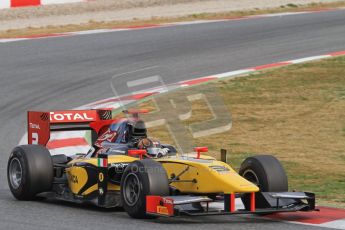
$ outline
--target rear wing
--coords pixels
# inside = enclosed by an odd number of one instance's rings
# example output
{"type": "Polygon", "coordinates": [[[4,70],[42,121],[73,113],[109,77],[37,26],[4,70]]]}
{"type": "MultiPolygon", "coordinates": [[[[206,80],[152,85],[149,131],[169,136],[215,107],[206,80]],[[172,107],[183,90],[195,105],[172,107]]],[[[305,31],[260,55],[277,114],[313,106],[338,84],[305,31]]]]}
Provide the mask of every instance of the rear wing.
{"type": "Polygon", "coordinates": [[[48,142],[50,138],[50,133],[53,131],[74,131],[89,130],[93,131],[93,137],[99,134],[102,130],[102,128],[109,126],[115,120],[112,120],[112,114],[110,110],[67,110],[65,111],[56,111],[44,112],[28,111],[28,144],[37,144],[45,146],[48,142]]]}

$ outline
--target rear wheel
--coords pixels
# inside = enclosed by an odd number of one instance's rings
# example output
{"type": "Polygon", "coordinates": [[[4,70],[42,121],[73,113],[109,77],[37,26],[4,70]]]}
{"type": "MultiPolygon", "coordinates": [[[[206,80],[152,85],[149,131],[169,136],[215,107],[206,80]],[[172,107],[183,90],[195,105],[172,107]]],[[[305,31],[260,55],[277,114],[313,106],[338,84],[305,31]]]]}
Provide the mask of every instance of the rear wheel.
{"type": "Polygon", "coordinates": [[[153,218],[150,216],[146,215],[146,195],[152,195],[165,196],[169,195],[169,185],[168,178],[166,172],[160,163],[148,159],[143,160],[134,162],[129,165],[122,176],[121,183],[121,198],[123,206],[125,210],[131,217],[136,218],[153,218]]]}
{"type": "MultiPolygon", "coordinates": [[[[261,192],[284,192],[288,191],[288,180],[284,169],[280,162],[272,155],[259,155],[257,156],[249,157],[243,162],[240,168],[239,173],[242,177],[255,184],[259,187],[261,192]]],[[[244,196],[242,200],[246,208],[248,210],[250,205],[248,197],[244,196]]]]}
{"type": "Polygon", "coordinates": [[[8,183],[13,196],[19,200],[31,200],[35,199],[36,195],[39,193],[45,192],[50,190],[52,185],[53,179],[53,163],[49,151],[45,147],[38,145],[22,145],[24,146],[19,146],[14,149],[11,154],[8,163],[7,171],[8,183]]]}

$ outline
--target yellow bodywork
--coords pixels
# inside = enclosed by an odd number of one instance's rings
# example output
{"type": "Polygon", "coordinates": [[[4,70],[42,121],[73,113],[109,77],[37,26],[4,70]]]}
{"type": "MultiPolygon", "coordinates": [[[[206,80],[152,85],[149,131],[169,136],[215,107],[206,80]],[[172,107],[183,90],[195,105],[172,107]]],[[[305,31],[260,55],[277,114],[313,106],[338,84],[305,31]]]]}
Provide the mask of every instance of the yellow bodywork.
{"type": "MultiPolygon", "coordinates": [[[[81,191],[82,188],[86,185],[87,181],[91,179],[86,171],[83,166],[76,166],[77,163],[85,163],[90,164],[97,167],[98,165],[98,159],[96,158],[84,159],[86,158],[80,158],[72,161],[68,164],[70,167],[66,169],[66,171],[68,182],[70,188],[72,193],[77,194],[81,191]]],[[[113,163],[117,163],[132,162],[139,159],[131,157],[124,155],[110,155],[108,158],[108,162],[109,164],[113,163]]],[[[96,182],[93,184],[80,195],[84,196],[96,191],[98,188],[98,183],[96,182]]],[[[108,182],[108,191],[120,191],[120,186],[108,182]]],[[[96,174],[92,176],[95,176],[96,178],[100,175],[96,174]]]]}
{"type": "MultiPolygon", "coordinates": [[[[170,185],[174,187],[183,193],[207,194],[214,193],[246,193],[259,191],[259,188],[239,175],[238,173],[227,164],[205,155],[202,155],[199,160],[192,156],[187,157],[179,156],[169,157],[157,159],[165,169],[170,180],[174,176],[179,176],[180,182],[172,182],[170,185]]],[[[75,163],[81,162],[91,164],[97,167],[97,158],[86,159],[82,158],[73,160],[69,164],[70,167],[66,169],[68,181],[72,193],[78,194],[85,185],[89,179],[86,170],[81,166],[75,166],[75,163]]],[[[122,155],[110,155],[108,158],[108,164],[117,163],[129,163],[138,160],[138,158],[122,155]]],[[[98,186],[97,181],[80,195],[87,195],[97,190],[98,186]]],[[[120,186],[108,183],[108,191],[120,191],[120,186]]]]}
{"type": "Polygon", "coordinates": [[[78,193],[85,184],[87,183],[88,179],[88,175],[86,170],[82,167],[71,167],[66,170],[67,176],[68,181],[71,192],[75,194],[79,194],[78,193]]]}
{"type": "Polygon", "coordinates": [[[159,160],[167,172],[169,179],[173,175],[177,176],[182,173],[179,177],[179,181],[188,181],[186,182],[174,182],[170,185],[185,193],[246,193],[259,191],[259,188],[239,175],[238,173],[227,164],[223,162],[215,160],[216,159],[206,156],[201,156],[201,159],[177,157],[159,160]],[[187,182],[189,181],[195,181],[193,182],[187,182]]]}

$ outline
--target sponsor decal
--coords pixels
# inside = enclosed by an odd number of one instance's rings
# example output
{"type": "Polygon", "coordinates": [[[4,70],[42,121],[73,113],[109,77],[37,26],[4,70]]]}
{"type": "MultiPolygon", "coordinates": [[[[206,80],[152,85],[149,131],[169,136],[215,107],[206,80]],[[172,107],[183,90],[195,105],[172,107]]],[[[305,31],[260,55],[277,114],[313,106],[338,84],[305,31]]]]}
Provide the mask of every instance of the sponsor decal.
{"type": "Polygon", "coordinates": [[[122,173],[129,164],[130,163],[112,163],[110,167],[115,169],[115,172],[118,173],[122,173]]]}
{"type": "Polygon", "coordinates": [[[68,173],[68,175],[67,173],[68,179],[70,182],[78,184],[78,177],[76,175],[72,175],[68,173]]]}
{"type": "Polygon", "coordinates": [[[210,169],[211,167],[211,169],[216,171],[217,172],[221,174],[226,174],[230,173],[230,169],[224,166],[215,165],[213,166],[209,166],[210,169]]]}
{"type": "Polygon", "coordinates": [[[163,206],[157,206],[157,213],[160,214],[165,215],[169,215],[169,212],[167,207],[163,206]]]}
{"type": "Polygon", "coordinates": [[[40,130],[40,128],[39,124],[29,123],[30,128],[32,129],[36,129],[40,130]]]}
{"type": "Polygon", "coordinates": [[[130,164],[128,163],[113,163],[112,162],[111,167],[120,168],[124,168],[128,166],[130,164]]]}
{"type": "Polygon", "coordinates": [[[117,134],[117,132],[113,132],[110,130],[109,130],[101,136],[98,140],[98,141],[102,141],[113,142],[115,138],[115,137],[117,134]]]}
{"type": "Polygon", "coordinates": [[[97,120],[97,115],[96,111],[65,111],[67,112],[61,111],[63,112],[50,112],[50,121],[53,122],[57,123],[62,122],[89,122],[97,120]]]}
{"type": "Polygon", "coordinates": [[[173,200],[172,199],[164,198],[163,199],[163,203],[168,204],[173,204],[173,200]]]}
{"type": "Polygon", "coordinates": [[[107,167],[108,163],[108,160],[105,158],[98,158],[98,167],[107,167]]]}
{"type": "MultiPolygon", "coordinates": [[[[96,142],[95,143],[96,146],[100,148],[103,148],[103,145],[102,147],[103,142],[109,142],[111,143],[115,141],[117,134],[117,132],[114,132],[109,129],[99,137],[98,138],[96,142]]],[[[108,149],[107,147],[106,149],[108,149]]]]}

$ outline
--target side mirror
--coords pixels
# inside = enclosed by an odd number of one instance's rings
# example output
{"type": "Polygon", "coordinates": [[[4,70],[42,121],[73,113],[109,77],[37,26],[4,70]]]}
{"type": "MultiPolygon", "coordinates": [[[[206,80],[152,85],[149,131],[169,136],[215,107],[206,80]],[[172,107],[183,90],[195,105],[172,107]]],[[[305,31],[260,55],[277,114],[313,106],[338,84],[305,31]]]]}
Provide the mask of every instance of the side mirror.
{"type": "Polygon", "coordinates": [[[195,146],[194,151],[197,152],[197,159],[201,158],[200,157],[200,153],[203,152],[208,152],[208,147],[196,147],[195,146]]]}
{"type": "Polygon", "coordinates": [[[146,155],[147,153],[147,151],[143,149],[132,149],[128,150],[128,155],[131,156],[136,157],[134,156],[139,156],[140,159],[143,159],[143,155],[146,155]]]}

